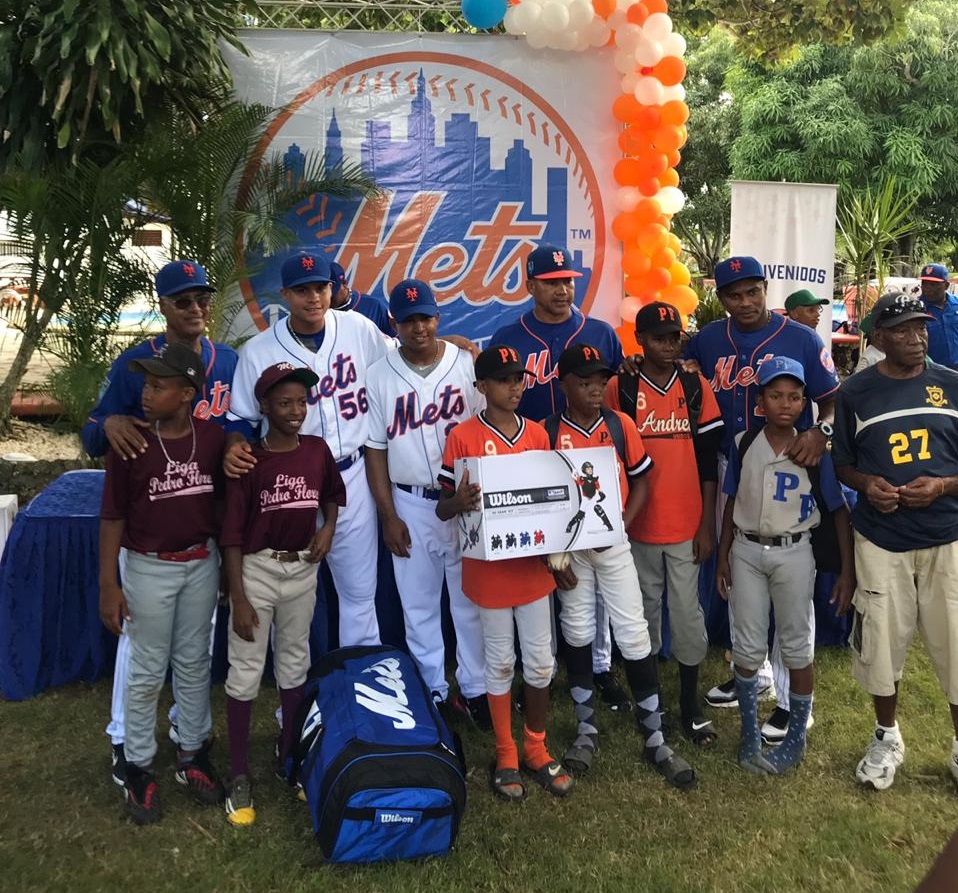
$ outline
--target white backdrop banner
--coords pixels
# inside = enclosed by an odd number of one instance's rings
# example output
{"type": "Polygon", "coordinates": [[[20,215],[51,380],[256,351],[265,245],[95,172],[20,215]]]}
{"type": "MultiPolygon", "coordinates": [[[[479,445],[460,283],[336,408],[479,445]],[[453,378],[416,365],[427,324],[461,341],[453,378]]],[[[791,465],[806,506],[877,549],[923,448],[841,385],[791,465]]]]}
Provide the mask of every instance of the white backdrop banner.
{"type": "Polygon", "coordinates": [[[764,266],[768,285],[768,307],[783,308],[787,296],[796,290],[807,289],[817,296],[829,299],[829,305],[824,306],[818,332],[827,346],[831,343],[831,302],[834,290],[834,275],[837,186],[829,184],[800,184],[732,180],[731,185],[731,254],[755,256],[764,266]]]}
{"type": "MultiPolygon", "coordinates": [[[[260,148],[264,154],[282,157],[292,175],[302,168],[304,150],[325,151],[332,162],[343,159],[360,164],[385,192],[379,200],[363,200],[313,196],[287,216],[300,247],[322,252],[345,267],[352,289],[382,297],[401,279],[412,276],[430,283],[442,308],[441,330],[485,340],[506,320],[514,319],[532,304],[525,290],[524,257],[540,241],[567,245],[584,277],[578,280],[576,300],[583,310],[618,325],[621,297],[620,246],[607,238],[611,202],[603,201],[602,187],[613,184],[612,168],[619,156],[616,125],[607,102],[619,92],[618,77],[606,50],[572,56],[530,49],[524,40],[500,36],[253,30],[241,33],[251,56],[228,52],[239,96],[279,110],[260,148]]],[[[279,258],[272,258],[241,287],[250,313],[237,328],[263,328],[285,310],[279,292],[279,258]]]]}

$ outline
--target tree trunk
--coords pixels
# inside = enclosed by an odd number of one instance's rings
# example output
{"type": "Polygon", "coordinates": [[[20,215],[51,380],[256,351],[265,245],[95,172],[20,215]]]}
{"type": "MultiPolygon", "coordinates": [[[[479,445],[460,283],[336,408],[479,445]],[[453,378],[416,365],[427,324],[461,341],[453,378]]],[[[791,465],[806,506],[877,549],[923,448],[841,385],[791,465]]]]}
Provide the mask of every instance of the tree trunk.
{"type": "Polygon", "coordinates": [[[0,436],[9,437],[12,431],[11,421],[13,397],[20,384],[38,344],[40,337],[54,315],[52,310],[44,307],[39,316],[29,319],[23,330],[19,347],[9,370],[0,387],[0,436]]]}

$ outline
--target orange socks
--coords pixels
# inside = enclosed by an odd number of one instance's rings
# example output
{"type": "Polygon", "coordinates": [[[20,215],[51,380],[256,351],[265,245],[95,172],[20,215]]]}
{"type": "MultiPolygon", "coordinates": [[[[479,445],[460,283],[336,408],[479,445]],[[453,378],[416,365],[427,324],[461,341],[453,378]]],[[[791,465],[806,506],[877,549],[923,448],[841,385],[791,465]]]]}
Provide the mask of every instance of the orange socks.
{"type": "Polygon", "coordinates": [[[487,694],[491,717],[496,740],[496,763],[497,769],[511,768],[518,769],[518,751],[512,733],[512,692],[500,695],[487,694]]]}
{"type": "Polygon", "coordinates": [[[525,764],[535,771],[553,761],[546,747],[545,742],[546,735],[545,731],[537,732],[530,730],[528,726],[524,726],[524,732],[523,755],[525,764]]]}

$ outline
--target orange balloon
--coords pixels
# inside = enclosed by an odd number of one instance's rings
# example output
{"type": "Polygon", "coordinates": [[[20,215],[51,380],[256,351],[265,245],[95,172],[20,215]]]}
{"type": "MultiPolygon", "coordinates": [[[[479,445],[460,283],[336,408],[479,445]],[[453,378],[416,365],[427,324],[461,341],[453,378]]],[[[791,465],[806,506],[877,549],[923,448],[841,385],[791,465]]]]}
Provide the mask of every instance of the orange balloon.
{"type": "Polygon", "coordinates": [[[614,118],[623,123],[631,123],[635,121],[641,108],[633,93],[624,93],[617,97],[613,103],[612,110],[614,118]]]}
{"type": "Polygon", "coordinates": [[[597,15],[605,19],[609,17],[616,9],[616,0],[592,0],[593,7],[597,15]]]}
{"type": "Polygon", "coordinates": [[[618,335],[624,354],[628,356],[641,352],[641,349],[636,340],[635,332],[633,324],[624,323],[615,329],[618,335]]]}
{"type": "Polygon", "coordinates": [[[660,186],[678,186],[679,182],[679,176],[677,171],[672,168],[668,168],[659,178],[660,186]]]}
{"type": "Polygon", "coordinates": [[[657,222],[660,215],[660,210],[658,202],[650,198],[643,198],[638,203],[632,213],[642,226],[657,222]]]}
{"type": "Polygon", "coordinates": [[[641,128],[648,131],[652,131],[661,126],[662,120],[661,106],[641,106],[640,110],[634,122],[641,128]]]}
{"type": "Polygon", "coordinates": [[[671,267],[676,261],[676,254],[667,245],[651,257],[651,265],[655,267],[660,267],[669,271],[671,280],[671,267]]]}
{"type": "Polygon", "coordinates": [[[688,137],[688,133],[687,129],[685,125],[680,125],[677,127],[680,140],[679,148],[683,147],[687,142],[688,137]]]}
{"type": "Polygon", "coordinates": [[[645,6],[650,14],[659,12],[666,13],[668,12],[668,5],[667,0],[642,0],[645,6]]]}
{"type": "Polygon", "coordinates": [[[670,269],[671,282],[673,287],[682,286],[689,286],[691,281],[691,275],[686,265],[676,260],[671,266],[670,269]]]}
{"type": "Polygon", "coordinates": [[[670,232],[668,238],[668,242],[667,246],[675,253],[677,257],[681,254],[682,248],[681,243],[677,236],[674,233],[670,232]]]}
{"type": "Polygon", "coordinates": [[[620,133],[618,139],[619,146],[623,153],[627,155],[637,156],[643,153],[651,150],[651,142],[646,131],[640,128],[638,124],[634,123],[624,128],[620,133]]]}
{"type": "Polygon", "coordinates": [[[637,159],[631,158],[624,158],[617,161],[612,172],[615,180],[619,185],[628,186],[636,186],[646,176],[644,166],[637,159]]]}
{"type": "Polygon", "coordinates": [[[666,247],[668,239],[668,232],[665,227],[654,223],[641,228],[636,237],[636,243],[642,251],[651,257],[666,247]]]}
{"type": "Polygon", "coordinates": [[[657,178],[668,170],[668,161],[666,155],[660,152],[650,151],[641,155],[638,159],[645,176],[657,178]]]}
{"type": "Polygon", "coordinates": [[[670,283],[670,275],[668,270],[658,267],[653,266],[647,275],[647,282],[653,290],[663,290],[668,288],[670,283]]]}
{"type": "Polygon", "coordinates": [[[689,315],[693,313],[698,304],[698,297],[694,290],[687,286],[673,285],[663,289],[663,299],[672,304],[684,315],[689,315]]]}
{"type": "Polygon", "coordinates": [[[683,125],[688,121],[689,115],[689,109],[686,103],[680,100],[670,100],[663,105],[661,111],[661,119],[663,124],[668,124],[676,126],[683,125]]]}
{"type": "Polygon", "coordinates": [[[666,154],[669,162],[669,166],[673,168],[677,168],[682,160],[681,152],[676,149],[676,150],[666,154]]]}
{"type": "Polygon", "coordinates": [[[679,148],[680,142],[680,136],[678,128],[673,125],[664,125],[652,132],[652,144],[658,150],[664,153],[669,153],[679,148]]]}
{"type": "Polygon", "coordinates": [[[635,184],[641,193],[645,196],[650,197],[656,195],[661,187],[661,185],[658,179],[653,177],[648,178],[644,178],[639,182],[635,184]]]}
{"type": "Polygon", "coordinates": [[[685,76],[686,72],[686,66],[684,61],[680,58],[676,56],[666,56],[659,61],[653,68],[653,73],[662,83],[666,87],[679,84],[685,76]]]}
{"type": "Polygon", "coordinates": [[[650,13],[645,4],[640,2],[632,5],[627,12],[627,20],[633,24],[642,25],[648,17],[650,13]]]}
{"type": "Polygon", "coordinates": [[[627,294],[634,297],[641,297],[647,290],[647,286],[645,282],[645,275],[641,276],[626,276],[624,283],[624,289],[627,294]]]}
{"type": "Polygon", "coordinates": [[[633,242],[645,225],[639,221],[634,213],[620,213],[614,217],[611,225],[611,229],[614,236],[622,242],[627,243],[633,242]]]}
{"type": "Polygon", "coordinates": [[[624,273],[629,276],[641,277],[647,273],[652,265],[651,259],[636,246],[628,247],[623,253],[622,268],[624,273]]]}

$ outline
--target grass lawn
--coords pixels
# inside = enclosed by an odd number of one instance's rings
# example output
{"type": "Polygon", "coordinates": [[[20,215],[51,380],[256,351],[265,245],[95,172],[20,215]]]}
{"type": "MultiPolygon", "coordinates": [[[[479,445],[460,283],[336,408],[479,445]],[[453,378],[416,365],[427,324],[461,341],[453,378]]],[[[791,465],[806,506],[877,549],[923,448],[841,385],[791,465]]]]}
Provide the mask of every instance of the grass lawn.
{"type": "MultiPolygon", "coordinates": [[[[364,867],[324,867],[305,805],[292,799],[270,772],[276,693],[264,689],[255,717],[252,749],[258,819],[253,828],[232,829],[221,810],[194,805],[172,778],[173,750],[164,740],[157,760],[166,818],[157,826],[137,828],[123,817],[121,792],[109,780],[109,745],[102,731],[109,712],[110,682],[64,687],[23,703],[0,702],[0,889],[6,893],[34,891],[208,891],[396,893],[407,891],[509,891],[563,893],[618,891],[745,893],[749,891],[911,891],[958,824],[958,803],[946,765],[951,738],[947,707],[922,650],[915,648],[905,675],[900,719],[909,752],[892,789],[879,794],[861,789],[853,773],[873,725],[868,700],[848,675],[848,653],[827,648],[820,653],[816,712],[808,756],[798,771],[782,779],[755,778],[736,767],[738,711],[711,710],[722,737],[714,751],[695,755],[684,741],[679,747],[699,771],[699,787],[685,794],[669,789],[638,757],[640,749],[631,719],[603,712],[604,736],[595,767],[567,801],[557,801],[535,787],[523,805],[499,804],[487,789],[487,768],[493,755],[492,738],[464,729],[469,767],[469,805],[455,852],[445,860],[364,867]]],[[[571,739],[573,728],[569,698],[557,694],[550,734],[556,757],[571,739]]],[[[219,767],[226,768],[224,696],[218,686],[213,701],[220,743],[213,754],[219,767]]],[[[718,649],[702,672],[709,684],[726,677],[718,649]]],[[[675,703],[675,664],[664,664],[661,671],[667,698],[675,703]]]]}

